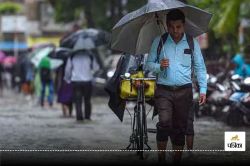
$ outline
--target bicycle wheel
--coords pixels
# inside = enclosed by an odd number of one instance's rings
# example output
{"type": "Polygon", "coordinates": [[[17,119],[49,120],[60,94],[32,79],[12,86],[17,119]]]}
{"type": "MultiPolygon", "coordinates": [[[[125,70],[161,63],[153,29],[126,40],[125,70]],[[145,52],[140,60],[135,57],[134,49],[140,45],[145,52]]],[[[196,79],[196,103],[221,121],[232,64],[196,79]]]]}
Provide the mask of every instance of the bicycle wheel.
{"type": "Polygon", "coordinates": [[[137,154],[138,154],[140,159],[144,159],[144,154],[143,156],[144,150],[143,152],[144,148],[144,125],[143,112],[142,108],[143,108],[141,104],[139,104],[137,112],[137,151],[138,149],[137,154]]]}

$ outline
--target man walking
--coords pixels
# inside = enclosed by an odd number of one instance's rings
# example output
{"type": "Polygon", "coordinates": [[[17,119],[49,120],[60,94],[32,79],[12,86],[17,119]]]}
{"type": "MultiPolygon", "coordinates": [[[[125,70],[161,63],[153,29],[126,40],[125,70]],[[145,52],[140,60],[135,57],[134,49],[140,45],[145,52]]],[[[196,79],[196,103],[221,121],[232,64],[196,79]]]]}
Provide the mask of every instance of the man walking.
{"type": "Polygon", "coordinates": [[[99,66],[92,52],[87,50],[78,50],[80,51],[75,51],[75,52],[72,56],[68,58],[65,69],[65,75],[64,79],[68,82],[72,82],[73,86],[73,102],[75,103],[76,113],[76,117],[77,121],[81,121],[83,120],[82,109],[82,99],[84,96],[85,114],[85,119],[87,120],[91,120],[91,102],[92,86],[93,72],[99,70],[99,66]]]}
{"type": "Polygon", "coordinates": [[[158,110],[159,120],[157,124],[157,133],[156,137],[158,150],[164,150],[158,152],[158,157],[159,161],[165,161],[165,153],[168,137],[170,137],[174,151],[173,160],[176,164],[180,162],[183,148],[185,144],[185,135],[187,127],[188,114],[193,100],[191,75],[193,66],[200,88],[199,90],[200,94],[199,104],[204,104],[206,100],[207,81],[206,80],[206,69],[205,65],[198,42],[191,37],[194,48],[190,48],[188,41],[188,35],[184,33],[185,15],[180,9],[174,9],[167,13],[167,23],[168,33],[165,41],[159,39],[162,37],[157,37],[152,44],[149,56],[147,60],[147,65],[148,69],[156,73],[157,73],[157,87],[155,93],[155,106],[158,110]],[[162,43],[162,48],[158,48],[161,41],[162,43]]]}

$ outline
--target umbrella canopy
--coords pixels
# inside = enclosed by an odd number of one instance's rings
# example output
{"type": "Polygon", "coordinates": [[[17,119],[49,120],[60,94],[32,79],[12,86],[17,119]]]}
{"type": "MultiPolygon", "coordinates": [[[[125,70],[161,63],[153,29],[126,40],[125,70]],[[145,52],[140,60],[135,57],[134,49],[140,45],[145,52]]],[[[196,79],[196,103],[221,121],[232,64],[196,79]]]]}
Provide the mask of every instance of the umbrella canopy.
{"type": "Polygon", "coordinates": [[[15,63],[16,65],[17,59],[15,56],[6,56],[1,63],[2,63],[4,67],[12,67],[15,63]]]}
{"type": "Polygon", "coordinates": [[[6,56],[4,52],[0,51],[0,63],[2,63],[6,56]]]}
{"type": "Polygon", "coordinates": [[[31,53],[31,63],[34,64],[35,67],[40,68],[38,67],[43,67],[47,68],[54,69],[58,67],[63,64],[63,61],[58,59],[53,59],[49,58],[49,55],[53,53],[54,49],[54,47],[43,47],[45,48],[41,48],[37,49],[31,53]]]}
{"type": "Polygon", "coordinates": [[[114,26],[112,30],[111,41],[111,48],[114,50],[120,51],[132,54],[143,54],[148,53],[154,38],[165,33],[167,28],[166,23],[166,14],[172,9],[179,9],[184,12],[186,18],[185,22],[185,32],[190,35],[194,37],[198,36],[204,33],[208,30],[208,25],[211,19],[212,15],[209,13],[193,6],[188,5],[177,0],[150,0],[147,4],[137,10],[130,13],[126,15],[114,26]],[[159,25],[157,24],[157,20],[162,24],[159,25]]]}
{"type": "Polygon", "coordinates": [[[73,49],[74,51],[87,49],[87,50],[96,48],[98,46],[107,44],[109,41],[109,34],[106,32],[102,30],[92,29],[94,28],[90,28],[88,29],[78,30],[78,31],[72,34],[61,41],[60,46],[63,47],[73,49]]]}
{"type": "Polygon", "coordinates": [[[45,68],[52,69],[52,70],[57,68],[63,64],[63,61],[58,59],[52,59],[48,57],[43,57],[38,66],[40,68],[45,68]]]}
{"type": "Polygon", "coordinates": [[[58,49],[57,47],[52,55],[51,53],[49,57],[57,59],[65,60],[71,55],[72,51],[71,49],[62,47],[59,47],[58,49]]]}
{"type": "Polygon", "coordinates": [[[34,50],[31,54],[31,61],[36,67],[39,66],[40,63],[42,59],[52,53],[54,49],[53,47],[44,47],[46,48],[42,48],[34,50]]]}

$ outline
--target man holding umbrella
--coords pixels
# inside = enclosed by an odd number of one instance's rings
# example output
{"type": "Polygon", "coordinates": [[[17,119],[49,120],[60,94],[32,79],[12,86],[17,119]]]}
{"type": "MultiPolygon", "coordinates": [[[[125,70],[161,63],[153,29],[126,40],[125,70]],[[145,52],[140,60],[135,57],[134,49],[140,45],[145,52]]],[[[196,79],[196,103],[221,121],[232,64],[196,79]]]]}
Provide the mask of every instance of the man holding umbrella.
{"type": "Polygon", "coordinates": [[[198,81],[200,90],[200,104],[205,103],[207,86],[206,77],[206,69],[198,42],[194,38],[208,31],[208,25],[211,19],[212,14],[193,6],[184,3],[177,0],[149,0],[147,4],[138,9],[127,14],[121,19],[117,23],[112,30],[111,49],[136,55],[141,54],[150,53],[146,65],[149,69],[157,74],[157,88],[155,92],[155,100],[156,110],[153,115],[155,115],[158,109],[159,121],[157,125],[157,141],[159,152],[159,160],[165,160],[165,153],[168,137],[170,136],[174,150],[181,150],[174,153],[174,161],[180,161],[182,154],[182,150],[185,143],[185,131],[187,127],[188,111],[192,104],[192,79],[191,75],[193,69],[198,81]]]}
{"type": "MultiPolygon", "coordinates": [[[[206,69],[205,65],[198,42],[192,38],[194,46],[193,50],[189,47],[188,36],[184,31],[185,21],[185,15],[180,9],[172,9],[167,14],[166,22],[168,30],[167,38],[163,40],[163,34],[161,37],[157,37],[152,44],[149,57],[147,61],[147,65],[149,69],[157,74],[157,88],[155,92],[155,104],[159,117],[159,121],[157,124],[157,135],[156,137],[158,150],[166,150],[168,138],[170,136],[173,147],[173,150],[175,150],[173,158],[174,162],[180,162],[183,148],[185,144],[185,133],[187,126],[188,113],[192,104],[193,97],[192,90],[192,86],[191,71],[193,67],[196,74],[200,89],[200,95],[199,104],[204,104],[206,101],[206,92],[207,88],[206,75],[206,69]],[[162,42],[162,47],[159,55],[159,43],[162,42]]],[[[158,151],[158,157],[159,161],[165,160],[165,151],[158,151]]]]}

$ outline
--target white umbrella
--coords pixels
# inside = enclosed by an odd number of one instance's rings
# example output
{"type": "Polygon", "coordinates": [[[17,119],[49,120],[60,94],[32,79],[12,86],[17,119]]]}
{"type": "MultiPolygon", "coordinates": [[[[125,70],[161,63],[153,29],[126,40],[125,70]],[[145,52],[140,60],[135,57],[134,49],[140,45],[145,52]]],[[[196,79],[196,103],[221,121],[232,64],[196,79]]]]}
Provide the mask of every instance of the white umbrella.
{"type": "Polygon", "coordinates": [[[31,61],[36,67],[39,66],[40,63],[43,58],[47,56],[52,52],[54,48],[52,47],[47,47],[43,48],[36,50],[32,53],[30,54],[33,54],[31,58],[31,61]]]}
{"type": "Polygon", "coordinates": [[[44,60],[46,58],[49,64],[49,68],[51,69],[55,69],[62,65],[63,64],[63,60],[57,59],[53,59],[47,56],[52,53],[54,49],[53,47],[44,47],[46,48],[42,48],[37,50],[33,53],[32,52],[33,56],[31,58],[31,63],[35,65],[34,66],[38,68],[41,64],[42,60],[44,60]]]}
{"type": "Polygon", "coordinates": [[[58,68],[59,67],[63,64],[63,60],[58,59],[54,59],[50,58],[50,69],[53,69],[51,70],[58,68]]]}

